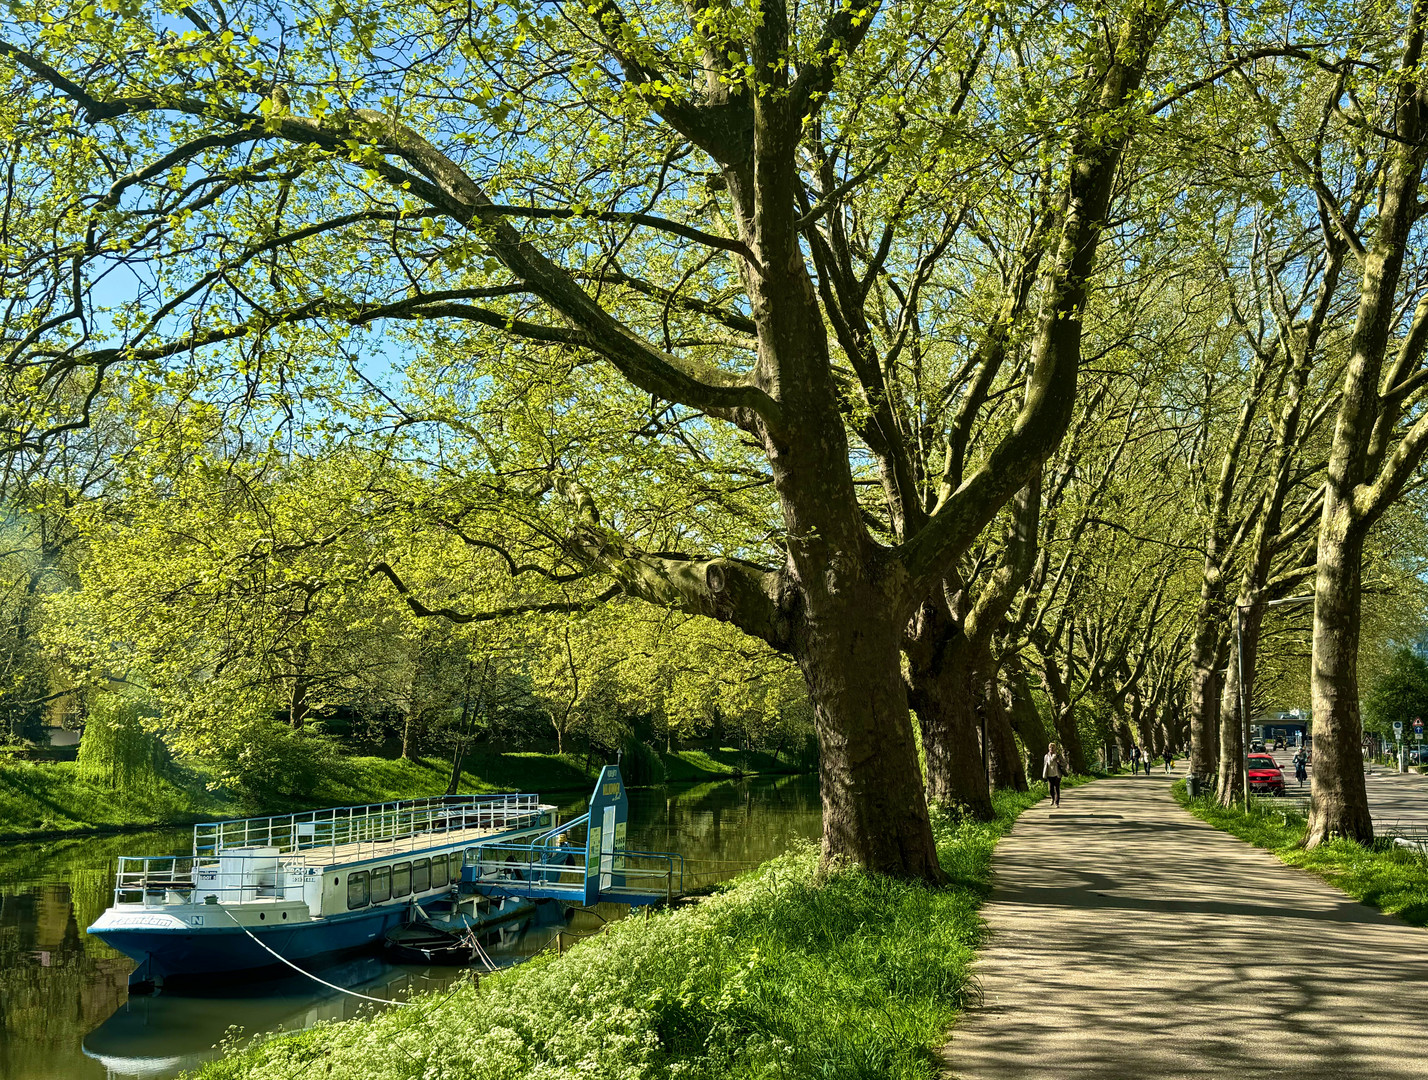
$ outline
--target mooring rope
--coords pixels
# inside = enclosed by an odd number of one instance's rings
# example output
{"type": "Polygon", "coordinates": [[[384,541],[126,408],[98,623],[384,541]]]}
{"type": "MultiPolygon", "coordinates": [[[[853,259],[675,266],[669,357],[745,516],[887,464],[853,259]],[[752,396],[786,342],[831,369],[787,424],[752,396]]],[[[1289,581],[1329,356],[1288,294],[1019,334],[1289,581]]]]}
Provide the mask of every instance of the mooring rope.
{"type": "Polygon", "coordinates": [[[407,1007],[414,1003],[390,999],[377,998],[348,989],[326,981],[298,966],[272,949],[238,921],[230,912],[220,906],[220,910],[241,930],[260,947],[284,964],[315,982],[344,994],[375,1003],[407,1007]]]}

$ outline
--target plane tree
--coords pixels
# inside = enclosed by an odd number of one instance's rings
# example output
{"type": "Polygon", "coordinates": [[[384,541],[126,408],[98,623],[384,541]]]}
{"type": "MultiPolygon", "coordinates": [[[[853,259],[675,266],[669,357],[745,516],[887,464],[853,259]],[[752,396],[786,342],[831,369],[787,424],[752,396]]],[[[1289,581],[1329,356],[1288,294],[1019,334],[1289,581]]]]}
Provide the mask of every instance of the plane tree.
{"type": "Polygon", "coordinates": [[[604,0],[596,5],[514,4],[484,10],[432,4],[163,7],[15,5],[5,17],[0,52],[6,59],[7,210],[29,230],[5,252],[12,305],[5,341],[11,400],[41,403],[8,419],[13,442],[87,420],[88,397],[71,416],[44,411],[55,380],[101,380],[218,354],[241,381],[279,380],[301,410],[303,349],[354,350],[353,334],[411,320],[488,329],[485,341],[533,343],[609,366],[640,392],[738,430],[765,460],[783,523],[782,552],[773,566],[712,552],[654,553],[633,548],[582,503],[583,549],[630,593],[731,622],[797,660],[817,713],[826,854],[906,877],[939,878],[899,671],[903,629],[917,606],[1059,441],[1071,415],[1080,358],[1081,316],[1120,156],[1144,107],[1141,85],[1168,10],[1142,1],[1049,24],[1032,12],[923,4],[811,9],[652,5],[627,10],[604,0]],[[1053,212],[1035,281],[1039,312],[1030,337],[1027,386],[1014,421],[953,489],[923,503],[870,353],[848,353],[852,385],[833,360],[858,339],[828,327],[861,303],[898,237],[915,230],[925,254],[904,269],[905,324],[918,309],[916,284],[948,230],[886,198],[891,181],[925,170],[934,193],[1031,125],[1066,132],[1051,165],[1053,212]],[[854,451],[870,453],[897,488],[909,523],[895,546],[876,541],[863,520],[855,482],[854,451]],[[982,92],[976,122],[963,127],[962,104],[992,65],[1040,64],[1043,94],[1033,102],[982,92]],[[881,225],[871,251],[853,243],[841,281],[820,256],[846,206],[859,201],[881,225]],[[663,332],[671,309],[696,332],[663,332]]]}
{"type": "Polygon", "coordinates": [[[1313,686],[1317,770],[1308,840],[1310,847],[1336,836],[1370,840],[1373,830],[1362,779],[1357,679],[1365,545],[1371,531],[1413,480],[1428,444],[1428,422],[1418,412],[1425,384],[1424,346],[1428,341],[1428,303],[1423,297],[1419,259],[1421,210],[1417,198],[1428,148],[1423,92],[1416,79],[1422,51],[1422,5],[1349,13],[1342,24],[1325,21],[1326,34],[1354,42],[1314,58],[1282,56],[1238,69],[1239,106],[1247,109],[1238,152],[1245,161],[1261,156],[1257,170],[1222,172],[1229,186],[1249,180],[1271,211],[1270,249],[1243,273],[1259,275],[1250,321],[1262,318],[1270,333],[1249,343],[1249,391],[1237,404],[1210,501],[1205,581],[1196,635],[1191,694],[1195,744],[1192,772],[1205,776],[1221,739],[1239,755],[1238,724],[1226,723],[1219,739],[1209,718],[1216,710],[1216,671],[1227,662],[1234,613],[1228,603],[1234,550],[1242,568],[1239,597],[1254,635],[1263,603],[1291,588],[1312,567],[1315,583],[1313,686]],[[1317,467],[1325,469],[1322,492],[1299,504],[1288,501],[1316,466],[1313,453],[1300,462],[1300,443],[1311,445],[1317,427],[1327,445],[1317,467]],[[1267,439],[1252,438],[1261,393],[1275,391],[1267,439]],[[1318,524],[1310,553],[1305,523],[1318,524]]]}

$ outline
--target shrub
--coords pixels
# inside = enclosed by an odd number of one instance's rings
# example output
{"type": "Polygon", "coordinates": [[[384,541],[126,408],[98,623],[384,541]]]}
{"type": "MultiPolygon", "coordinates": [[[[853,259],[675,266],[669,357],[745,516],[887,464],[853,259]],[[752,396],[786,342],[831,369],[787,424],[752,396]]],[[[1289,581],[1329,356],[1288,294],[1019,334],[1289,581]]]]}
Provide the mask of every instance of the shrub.
{"type": "Polygon", "coordinates": [[[273,801],[310,794],[340,771],[334,744],[324,736],[302,730],[293,730],[284,724],[265,719],[235,726],[212,750],[212,761],[220,780],[250,805],[267,805],[273,801]]]}

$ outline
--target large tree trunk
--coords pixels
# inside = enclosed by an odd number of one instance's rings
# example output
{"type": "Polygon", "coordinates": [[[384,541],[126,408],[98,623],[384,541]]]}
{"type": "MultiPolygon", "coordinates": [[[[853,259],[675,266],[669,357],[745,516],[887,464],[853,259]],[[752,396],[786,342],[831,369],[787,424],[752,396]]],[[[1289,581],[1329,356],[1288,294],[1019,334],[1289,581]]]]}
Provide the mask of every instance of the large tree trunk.
{"type": "Polygon", "coordinates": [[[951,620],[938,601],[927,601],[915,622],[919,632],[905,649],[908,660],[907,689],[908,701],[917,716],[921,732],[926,775],[925,779],[927,799],[945,806],[957,806],[977,820],[990,820],[993,814],[987,779],[983,766],[969,652],[944,629],[944,620],[951,620]]]}
{"type": "Polygon", "coordinates": [[[842,618],[813,621],[798,659],[814,704],[820,755],[820,784],[823,812],[823,858],[826,863],[846,858],[883,873],[940,882],[945,876],[937,860],[917,758],[899,659],[902,630],[876,614],[888,607],[851,600],[842,618]]]}
{"type": "Polygon", "coordinates": [[[1225,671],[1219,714],[1218,752],[1219,756],[1216,787],[1219,805],[1227,809],[1243,802],[1245,780],[1244,759],[1246,751],[1242,738],[1240,700],[1240,675],[1236,661],[1236,647],[1232,641],[1229,662],[1225,671]]]}
{"type": "Polygon", "coordinates": [[[1223,599],[1218,584],[1218,570],[1207,560],[1190,659],[1189,730],[1189,772],[1206,788],[1215,776],[1217,760],[1221,654],[1223,599]]]}
{"type": "Polygon", "coordinates": [[[1394,447],[1393,434],[1411,397],[1395,393],[1421,364],[1428,335],[1428,296],[1420,296],[1407,333],[1386,372],[1385,357],[1404,316],[1397,294],[1406,250],[1420,213],[1420,194],[1428,148],[1428,119],[1422,75],[1424,37],[1423,4],[1415,1],[1410,10],[1395,85],[1394,141],[1385,145],[1376,229],[1369,249],[1362,258],[1359,299],[1329,460],[1316,567],[1312,674],[1314,770],[1306,846],[1313,847],[1335,836],[1371,842],[1373,830],[1362,769],[1362,730],[1358,707],[1357,665],[1360,633],[1362,548],[1367,531],[1403,489],[1428,447],[1428,422],[1420,416],[1394,447]]]}
{"type": "Polygon", "coordinates": [[[1364,778],[1357,670],[1361,609],[1361,575],[1362,539],[1357,529],[1347,525],[1348,509],[1334,504],[1332,489],[1327,498],[1318,551],[1312,655],[1313,763],[1310,815],[1305,845],[1312,848],[1331,838],[1344,837],[1367,843],[1374,837],[1364,778]]]}
{"type": "Polygon", "coordinates": [[[1026,772],[1030,781],[1041,780],[1042,764],[1049,748],[1049,738],[1041,716],[1037,709],[1026,675],[1018,663],[1014,662],[1007,667],[1007,710],[1011,722],[1021,740],[1026,752],[1026,772]]]}
{"type": "Polygon", "coordinates": [[[1112,724],[1112,733],[1119,753],[1123,761],[1129,761],[1134,767],[1135,761],[1132,752],[1135,742],[1134,736],[1120,706],[1117,706],[1112,724]]]}
{"type": "Polygon", "coordinates": [[[1014,731],[1005,709],[997,676],[991,669],[991,658],[987,656],[985,666],[979,665],[977,671],[977,685],[980,689],[979,709],[984,717],[990,773],[990,783],[993,790],[1008,789],[1021,792],[1028,790],[1027,776],[1017,745],[1014,731]]]}
{"type": "Polygon", "coordinates": [[[929,789],[938,800],[967,806],[978,818],[992,813],[988,790],[1004,787],[1026,790],[1026,778],[1016,747],[1014,734],[1003,709],[990,643],[998,627],[1004,624],[1006,610],[1034,566],[1042,489],[1041,469],[1038,465],[1014,501],[1011,526],[999,562],[972,599],[969,588],[944,584],[940,593],[927,599],[912,622],[904,646],[908,661],[907,677],[921,726],[929,789]],[[929,681],[947,684],[922,693],[921,684],[929,681]],[[958,710],[949,716],[937,716],[938,709],[958,710]]]}
{"type": "Polygon", "coordinates": [[[1263,603],[1242,594],[1237,604],[1238,618],[1242,619],[1238,641],[1232,631],[1221,706],[1218,785],[1220,806],[1228,808],[1243,802],[1247,779],[1245,772],[1247,748],[1244,742],[1244,720],[1241,704],[1251,702],[1260,631],[1264,610],[1263,603]]]}
{"type": "Polygon", "coordinates": [[[1071,650],[1067,649],[1067,669],[1064,677],[1057,664],[1054,651],[1049,646],[1046,651],[1038,650],[1041,654],[1040,674],[1052,712],[1053,729],[1073,773],[1085,773],[1090,770],[1080,735],[1070,691],[1071,673],[1071,650]]]}

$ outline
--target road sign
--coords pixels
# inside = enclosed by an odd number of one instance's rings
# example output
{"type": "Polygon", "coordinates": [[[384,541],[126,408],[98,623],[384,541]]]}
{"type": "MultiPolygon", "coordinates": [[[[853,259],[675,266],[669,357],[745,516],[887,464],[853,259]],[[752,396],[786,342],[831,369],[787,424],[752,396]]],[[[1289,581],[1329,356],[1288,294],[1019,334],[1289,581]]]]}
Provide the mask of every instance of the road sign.
{"type": "Polygon", "coordinates": [[[1421,718],[1415,718],[1413,724],[1415,737],[1421,737],[1423,734],[1424,726],[1421,718]]]}
{"type": "Polygon", "coordinates": [[[1396,733],[1401,733],[1403,729],[1403,721],[1393,721],[1393,728],[1396,733]]]}

